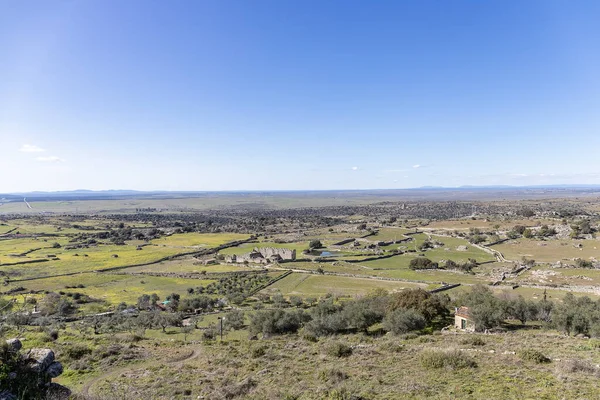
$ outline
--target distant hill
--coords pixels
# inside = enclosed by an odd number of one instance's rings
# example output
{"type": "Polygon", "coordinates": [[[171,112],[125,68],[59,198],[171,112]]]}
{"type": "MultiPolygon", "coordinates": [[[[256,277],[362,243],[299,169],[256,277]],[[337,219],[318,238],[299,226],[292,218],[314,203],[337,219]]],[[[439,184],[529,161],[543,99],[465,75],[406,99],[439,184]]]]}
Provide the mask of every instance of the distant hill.
{"type": "Polygon", "coordinates": [[[356,198],[371,197],[376,197],[384,199],[396,197],[411,198],[461,199],[478,198],[485,194],[489,197],[497,197],[501,196],[516,197],[522,193],[525,197],[534,192],[550,195],[554,194],[568,195],[587,194],[600,192],[600,185],[572,184],[557,185],[513,186],[504,185],[447,187],[427,186],[409,189],[338,190],[327,190],[241,191],[150,191],[124,190],[107,190],[95,191],[82,189],[70,191],[45,192],[41,191],[0,194],[0,202],[6,202],[23,201],[23,197],[30,201],[64,201],[87,200],[136,199],[166,199],[212,197],[246,197],[276,196],[293,197],[352,197],[356,198]]]}

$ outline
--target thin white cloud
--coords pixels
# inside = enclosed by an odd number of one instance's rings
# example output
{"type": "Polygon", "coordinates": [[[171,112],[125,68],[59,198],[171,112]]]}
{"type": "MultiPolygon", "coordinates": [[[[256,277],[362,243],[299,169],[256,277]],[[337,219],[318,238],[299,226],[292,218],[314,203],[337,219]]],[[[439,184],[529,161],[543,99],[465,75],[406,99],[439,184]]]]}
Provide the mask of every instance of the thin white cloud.
{"type": "Polygon", "coordinates": [[[355,171],[359,169],[359,168],[355,166],[351,168],[354,172],[355,171]]]}
{"type": "Polygon", "coordinates": [[[30,153],[45,152],[46,150],[38,146],[35,145],[23,144],[19,150],[19,151],[24,152],[30,153]]]}
{"type": "Polygon", "coordinates": [[[54,156],[51,156],[47,157],[37,157],[36,160],[42,162],[64,162],[65,160],[61,158],[54,156]]]}
{"type": "Polygon", "coordinates": [[[384,170],[384,172],[389,173],[406,172],[410,171],[407,169],[387,169],[389,170],[384,170]]]}
{"type": "Polygon", "coordinates": [[[416,164],[415,166],[414,164],[412,168],[417,169],[423,167],[419,164],[416,164]]]}

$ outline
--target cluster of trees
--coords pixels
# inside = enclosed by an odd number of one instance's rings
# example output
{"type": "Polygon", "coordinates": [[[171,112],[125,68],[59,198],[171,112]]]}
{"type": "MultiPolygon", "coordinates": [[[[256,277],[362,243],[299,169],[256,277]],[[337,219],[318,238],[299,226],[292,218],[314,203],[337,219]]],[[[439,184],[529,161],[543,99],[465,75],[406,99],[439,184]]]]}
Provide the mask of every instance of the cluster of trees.
{"type": "Polygon", "coordinates": [[[571,238],[577,238],[581,235],[587,235],[591,234],[593,235],[595,234],[597,230],[591,226],[590,221],[586,219],[578,221],[571,225],[572,232],[571,234],[571,238]]]}
{"type": "Polygon", "coordinates": [[[419,250],[421,251],[425,251],[429,249],[433,249],[437,247],[441,247],[444,246],[444,243],[437,241],[432,241],[428,239],[427,239],[419,246],[419,250]]]}
{"type": "Polygon", "coordinates": [[[194,291],[194,293],[201,294],[218,295],[225,296],[231,302],[235,304],[241,304],[251,292],[270,281],[271,277],[269,275],[260,273],[262,274],[231,274],[225,277],[221,278],[216,282],[211,283],[204,287],[197,287],[194,291]]]}
{"type": "Polygon", "coordinates": [[[512,239],[516,239],[520,237],[529,238],[544,238],[554,236],[557,234],[556,229],[547,225],[543,225],[536,231],[530,228],[528,228],[522,225],[515,225],[507,234],[508,238],[512,239]]]}
{"type": "Polygon", "coordinates": [[[423,257],[419,257],[412,259],[409,264],[409,268],[413,270],[426,269],[437,269],[439,266],[439,264],[430,260],[430,259],[423,257]]]}
{"type": "Polygon", "coordinates": [[[467,262],[462,263],[458,263],[452,260],[448,260],[441,266],[437,263],[425,257],[418,257],[411,260],[409,264],[409,268],[413,270],[428,269],[439,269],[456,270],[471,273],[473,269],[478,266],[477,260],[469,258],[467,262]]]}
{"type": "Polygon", "coordinates": [[[69,299],[57,293],[51,292],[44,296],[38,304],[38,310],[42,316],[67,316],[73,314],[77,310],[77,306],[69,299]]]}
{"type": "Polygon", "coordinates": [[[450,270],[456,270],[469,273],[472,273],[473,268],[477,267],[478,265],[477,261],[475,259],[469,258],[467,262],[459,263],[456,262],[451,260],[447,260],[443,265],[443,269],[450,270]]]}
{"type": "Polygon", "coordinates": [[[141,230],[126,226],[122,222],[118,224],[116,229],[111,228],[105,231],[89,233],[79,233],[69,241],[73,242],[91,244],[97,243],[97,240],[108,240],[114,244],[122,245],[129,240],[143,240],[147,241],[161,237],[164,233],[162,230],[155,228],[141,230]]]}
{"type": "Polygon", "coordinates": [[[538,301],[527,300],[520,296],[513,298],[504,298],[495,296],[489,288],[481,285],[476,285],[471,291],[466,293],[458,299],[458,304],[469,306],[469,314],[475,325],[475,330],[479,331],[499,327],[507,319],[512,319],[517,320],[524,324],[528,321],[540,321],[551,327],[560,310],[556,308],[554,303],[544,298],[538,301]]]}
{"type": "Polygon", "coordinates": [[[183,319],[182,313],[171,313],[155,310],[153,311],[143,311],[136,315],[117,313],[109,316],[101,315],[93,316],[81,322],[79,328],[83,331],[88,329],[92,329],[94,334],[111,333],[126,331],[139,334],[143,336],[147,329],[161,329],[164,333],[168,327],[181,327],[183,319]]]}
{"type": "Polygon", "coordinates": [[[307,311],[300,309],[285,310],[279,309],[259,311],[250,318],[250,331],[255,334],[260,333],[266,336],[277,334],[297,332],[302,327],[306,335],[315,337],[347,332],[366,331],[374,325],[383,322],[384,329],[397,334],[423,329],[437,321],[444,321],[449,315],[449,299],[447,295],[431,294],[421,289],[414,289],[391,294],[381,291],[376,292],[368,296],[340,303],[335,301],[332,297],[323,299],[307,311]]]}
{"type": "MultiPolygon", "coordinates": [[[[259,311],[250,318],[250,331],[254,334],[261,333],[265,336],[297,332],[301,329],[307,336],[314,337],[353,332],[365,331],[381,322],[384,330],[396,334],[401,334],[448,323],[450,300],[447,295],[430,293],[420,289],[414,289],[391,294],[377,292],[365,297],[341,303],[330,297],[321,300],[308,310],[298,309],[279,309],[259,311]]],[[[554,303],[545,297],[538,301],[528,300],[522,297],[496,296],[487,286],[477,285],[457,299],[455,304],[469,306],[469,313],[477,331],[501,327],[508,318],[517,321],[524,325],[529,321],[539,321],[546,327],[556,329],[567,334],[582,334],[600,338],[600,300],[594,301],[587,297],[575,297],[570,293],[566,295],[562,303],[554,303]]]]}
{"type": "Polygon", "coordinates": [[[470,228],[469,233],[467,237],[467,239],[470,243],[477,244],[484,242],[487,240],[487,236],[484,235],[479,228],[470,228]]]}
{"type": "Polygon", "coordinates": [[[568,293],[564,298],[562,304],[558,304],[552,311],[552,321],[555,327],[567,334],[582,334],[594,337],[600,337],[600,300],[593,301],[588,296],[579,297],[575,297],[572,293],[568,293]]]}

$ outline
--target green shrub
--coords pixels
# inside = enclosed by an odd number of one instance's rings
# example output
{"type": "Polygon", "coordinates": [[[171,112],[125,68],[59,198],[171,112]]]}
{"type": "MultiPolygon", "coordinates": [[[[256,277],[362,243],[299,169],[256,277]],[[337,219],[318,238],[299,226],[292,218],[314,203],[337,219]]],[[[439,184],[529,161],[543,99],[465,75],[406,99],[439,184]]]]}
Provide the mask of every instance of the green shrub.
{"type": "Polygon", "coordinates": [[[261,357],[265,355],[267,350],[267,346],[263,345],[257,345],[259,346],[252,347],[251,350],[251,354],[252,358],[257,358],[261,357]]]}
{"type": "Polygon", "coordinates": [[[525,361],[537,363],[547,363],[551,362],[551,360],[539,351],[532,349],[527,349],[519,352],[518,354],[521,359],[525,361]]]}
{"type": "Polygon", "coordinates": [[[415,339],[419,337],[420,336],[414,333],[408,333],[406,334],[401,335],[397,338],[405,340],[410,340],[415,339]]]}
{"type": "Polygon", "coordinates": [[[575,373],[594,374],[598,374],[600,371],[594,365],[587,361],[576,359],[568,359],[562,361],[557,366],[557,371],[560,373],[575,373]]]}
{"type": "Polygon", "coordinates": [[[317,336],[311,332],[303,328],[301,332],[300,333],[301,338],[307,341],[312,343],[316,343],[318,340],[317,336]]]}
{"type": "Polygon", "coordinates": [[[342,371],[335,368],[328,369],[319,371],[319,379],[324,382],[339,383],[349,378],[348,374],[342,371]]]}
{"type": "Polygon", "coordinates": [[[65,349],[64,353],[68,359],[73,360],[79,360],[85,356],[92,353],[92,350],[88,347],[82,344],[75,344],[71,346],[70,346],[65,349]]]}
{"type": "Polygon", "coordinates": [[[404,351],[405,347],[405,346],[396,342],[390,341],[386,341],[379,344],[379,350],[386,353],[398,353],[404,351]]]}
{"type": "Polygon", "coordinates": [[[465,345],[478,346],[484,346],[486,343],[481,337],[477,336],[468,336],[461,341],[461,344],[465,345]]]}
{"type": "Polygon", "coordinates": [[[338,357],[349,357],[352,353],[352,348],[346,344],[336,341],[329,343],[326,348],[326,353],[331,356],[338,357]]]}
{"type": "Polygon", "coordinates": [[[454,369],[473,368],[477,367],[476,362],[469,357],[469,356],[458,350],[443,351],[429,350],[425,350],[420,355],[419,359],[422,366],[429,369],[437,369],[441,368],[454,369]]]}
{"type": "Polygon", "coordinates": [[[409,264],[409,268],[413,270],[426,269],[437,269],[438,267],[438,263],[433,262],[429,259],[424,257],[419,257],[411,260],[409,264]]]}
{"type": "Polygon", "coordinates": [[[408,309],[396,309],[386,315],[383,321],[384,329],[397,335],[407,333],[411,331],[423,329],[426,325],[426,321],[422,314],[414,310],[408,309]]]}

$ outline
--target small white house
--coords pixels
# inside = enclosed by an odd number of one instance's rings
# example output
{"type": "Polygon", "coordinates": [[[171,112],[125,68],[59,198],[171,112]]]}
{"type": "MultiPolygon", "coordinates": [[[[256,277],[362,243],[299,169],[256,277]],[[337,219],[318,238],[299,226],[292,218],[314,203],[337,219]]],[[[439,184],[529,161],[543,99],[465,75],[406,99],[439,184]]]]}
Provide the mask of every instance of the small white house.
{"type": "Polygon", "coordinates": [[[470,316],[470,311],[468,307],[462,306],[455,309],[455,328],[468,331],[474,331],[474,324],[470,316]]]}

